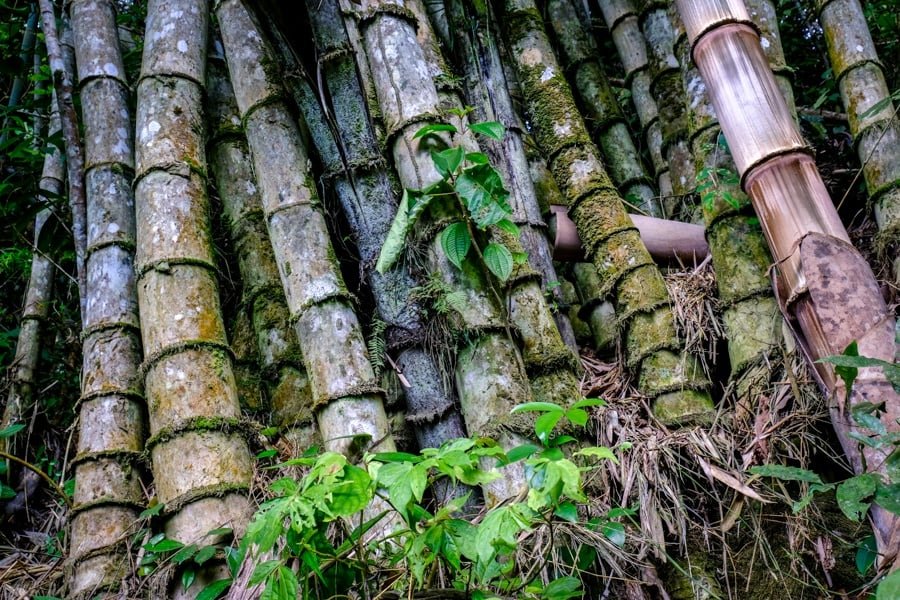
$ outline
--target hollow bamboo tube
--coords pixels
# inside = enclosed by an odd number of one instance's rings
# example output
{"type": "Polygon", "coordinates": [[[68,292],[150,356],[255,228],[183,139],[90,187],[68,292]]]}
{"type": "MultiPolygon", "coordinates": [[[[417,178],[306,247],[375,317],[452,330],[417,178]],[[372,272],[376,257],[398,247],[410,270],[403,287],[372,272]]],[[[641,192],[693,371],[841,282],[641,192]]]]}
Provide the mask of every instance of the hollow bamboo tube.
{"type": "MultiPolygon", "coordinates": [[[[783,311],[798,323],[802,342],[812,360],[841,353],[850,342],[857,340],[860,354],[892,362],[896,359],[893,315],[889,313],[869,266],[851,244],[775,81],[744,6],[739,0],[676,1],[692,45],[693,57],[705,81],[746,190],[759,217],[775,261],[775,285],[783,311]]],[[[887,431],[898,431],[900,400],[878,368],[861,369],[849,399],[830,366],[821,363],[812,365],[832,399],[832,420],[844,450],[857,472],[884,472],[884,457],[873,448],[860,449],[848,434],[859,429],[850,419],[850,408],[865,400],[885,403],[881,419],[887,431]]],[[[897,557],[900,535],[897,517],[874,505],[871,513],[881,558],[891,564],[897,557]]]]}
{"type": "MultiPolygon", "coordinates": [[[[680,263],[689,265],[702,262],[709,253],[709,247],[704,237],[704,227],[688,223],[654,218],[641,215],[631,215],[631,219],[641,235],[641,240],[655,260],[662,263],[676,264],[680,263]]],[[[582,262],[585,258],[585,250],[578,235],[576,226],[568,216],[566,206],[552,206],[553,213],[549,225],[549,233],[554,245],[554,260],[582,262]]]]}
{"type": "Polygon", "coordinates": [[[894,283],[900,283],[900,169],[900,122],[885,79],[884,67],[880,62],[860,4],[857,0],[818,0],[819,18],[823,28],[834,75],[838,81],[843,102],[849,118],[850,129],[861,164],[869,195],[874,204],[874,215],[879,231],[879,245],[888,252],[888,257],[892,262],[894,283]]]}
{"type": "Polygon", "coordinates": [[[708,382],[699,369],[696,358],[685,352],[677,336],[664,282],[622,205],[622,200],[608,176],[596,148],[592,143],[543,27],[543,20],[531,0],[507,0],[502,20],[537,141],[548,157],[548,165],[567,202],[569,212],[600,276],[603,294],[615,297],[617,315],[625,331],[626,358],[629,366],[639,372],[638,387],[653,399],[653,409],[658,418],[672,423],[708,417],[713,406],[707,392],[708,382]]]}
{"type": "Polygon", "coordinates": [[[394,450],[383,402],[383,395],[370,364],[360,326],[343,281],[326,225],[325,217],[309,172],[309,161],[299,128],[282,97],[284,92],[269,65],[273,64],[273,55],[255,20],[241,0],[226,0],[215,5],[231,79],[260,187],[260,197],[281,280],[310,382],[318,427],[325,446],[329,450],[347,453],[357,445],[377,444],[378,451],[394,450]]]}
{"type": "Polygon", "coordinates": [[[83,109],[85,152],[85,181],[87,225],[86,269],[87,295],[84,305],[83,381],[75,464],[75,506],[72,521],[72,555],[75,561],[70,580],[70,592],[76,596],[118,589],[131,564],[126,552],[128,536],[132,533],[145,498],[140,479],[146,426],[144,415],[145,409],[139,371],[141,356],[137,294],[134,270],[135,227],[134,198],[131,187],[134,165],[133,137],[129,106],[129,89],[119,47],[114,3],[104,0],[74,0],[69,6],[83,109]]]}
{"type": "MultiPolygon", "coordinates": [[[[246,313],[251,350],[258,358],[260,370],[247,374],[262,382],[274,422],[292,454],[298,455],[318,441],[314,425],[310,384],[302,360],[302,354],[290,326],[290,317],[266,225],[250,154],[245,137],[239,126],[240,117],[223,57],[220,53],[212,52],[208,58],[207,79],[210,132],[210,162],[219,196],[222,201],[226,229],[231,237],[238,257],[238,268],[243,286],[241,312],[246,313]]],[[[231,342],[237,354],[236,342],[231,342]]]]}
{"type": "MultiPolygon", "coordinates": [[[[137,90],[135,172],[135,197],[137,224],[136,266],[141,327],[145,356],[143,368],[151,437],[148,442],[158,500],[165,505],[167,537],[186,543],[209,544],[223,540],[222,535],[210,536],[207,532],[227,526],[239,536],[249,516],[246,493],[252,474],[252,463],[246,442],[235,426],[241,416],[219,300],[205,183],[206,163],[202,101],[207,47],[208,3],[203,0],[151,0],[148,5],[141,78],[137,90]]],[[[217,577],[219,561],[211,561],[188,591],[177,585],[174,597],[194,595],[208,575],[217,577]]]]}
{"type": "Polygon", "coordinates": [[[631,0],[599,0],[598,4],[604,19],[612,35],[613,41],[625,70],[626,81],[630,86],[634,105],[646,140],[660,195],[664,198],[673,196],[673,190],[668,162],[663,154],[663,139],[662,126],[659,120],[659,111],[656,101],[651,93],[651,74],[648,60],[646,43],[640,28],[638,13],[631,0]]]}

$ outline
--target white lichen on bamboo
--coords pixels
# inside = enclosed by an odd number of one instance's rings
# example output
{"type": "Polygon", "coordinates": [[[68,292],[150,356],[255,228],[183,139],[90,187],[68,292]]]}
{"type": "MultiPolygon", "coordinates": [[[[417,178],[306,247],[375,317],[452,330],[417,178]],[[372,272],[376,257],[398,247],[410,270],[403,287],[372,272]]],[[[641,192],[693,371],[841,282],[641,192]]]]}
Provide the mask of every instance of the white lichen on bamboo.
{"type": "Polygon", "coordinates": [[[546,35],[540,15],[531,0],[508,0],[503,20],[537,141],[548,157],[548,164],[565,198],[581,239],[601,278],[602,292],[615,298],[617,313],[625,336],[624,345],[628,365],[637,371],[639,389],[653,400],[653,409],[658,418],[672,423],[710,417],[712,403],[707,390],[709,384],[695,357],[685,353],[676,333],[669,297],[662,278],[623,207],[622,200],[607,174],[596,147],[592,143],[546,35]]]}
{"type": "MultiPolygon", "coordinates": [[[[144,369],[151,438],[146,442],[152,459],[158,501],[165,505],[167,536],[183,543],[210,544],[222,539],[222,534],[211,536],[207,533],[225,526],[239,536],[247,521],[249,504],[245,495],[253,472],[250,454],[239,423],[241,415],[219,300],[205,181],[206,163],[202,101],[207,48],[208,6],[204,0],[152,0],[148,7],[141,77],[137,91],[136,177],[137,253],[138,295],[145,356],[144,369]]],[[[211,579],[223,576],[220,562],[207,563],[189,590],[177,586],[174,596],[191,595],[211,579]]]]}

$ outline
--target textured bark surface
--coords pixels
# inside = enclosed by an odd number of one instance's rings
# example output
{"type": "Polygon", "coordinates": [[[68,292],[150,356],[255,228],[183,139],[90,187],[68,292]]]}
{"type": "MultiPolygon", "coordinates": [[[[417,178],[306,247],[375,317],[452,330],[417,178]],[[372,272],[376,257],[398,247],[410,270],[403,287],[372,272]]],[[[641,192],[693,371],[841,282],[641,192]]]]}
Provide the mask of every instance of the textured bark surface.
{"type": "MultiPolygon", "coordinates": [[[[239,425],[240,409],[219,300],[205,185],[206,165],[202,100],[205,75],[208,5],[204,0],[151,0],[148,7],[141,76],[137,91],[136,187],[138,296],[145,356],[144,369],[151,437],[148,442],[158,500],[165,505],[167,537],[186,543],[211,544],[222,538],[206,533],[225,526],[240,536],[249,514],[246,493],[252,473],[250,455],[239,425]]],[[[208,575],[216,577],[218,561],[210,561],[191,588],[172,590],[175,597],[193,597],[208,575]]]]}
{"type": "Polygon", "coordinates": [[[232,83],[253,159],[269,233],[291,316],[299,342],[311,387],[313,404],[321,437],[328,450],[347,452],[364,437],[366,445],[376,444],[379,451],[393,450],[394,445],[383,403],[383,395],[368,358],[362,333],[332,247],[323,212],[311,180],[309,160],[297,125],[281,97],[283,92],[273,69],[273,55],[251,15],[239,0],[230,0],[216,4],[215,8],[221,29],[232,83]]]}
{"type": "MultiPolygon", "coordinates": [[[[813,360],[841,353],[850,342],[857,341],[860,354],[891,362],[896,361],[895,319],[886,306],[870,268],[849,242],[812,159],[803,150],[803,141],[771,73],[755,30],[741,22],[750,18],[741,4],[677,1],[700,70],[747,191],[758,214],[775,260],[780,266],[776,279],[778,297],[788,317],[796,318],[808,356],[813,360]]],[[[878,368],[861,369],[849,398],[831,367],[820,363],[813,365],[832,400],[832,420],[844,450],[856,470],[886,473],[886,461],[877,449],[861,448],[848,434],[860,427],[850,421],[848,407],[876,399],[885,405],[879,417],[887,431],[897,431],[900,400],[878,368]]],[[[871,514],[880,553],[888,565],[897,560],[900,538],[897,517],[876,506],[871,514]]]]}
{"type": "Polygon", "coordinates": [[[119,47],[114,3],[103,0],[76,0],[69,4],[82,102],[91,109],[84,111],[87,234],[86,263],[87,294],[83,316],[83,390],[80,406],[75,465],[75,501],[71,535],[72,558],[75,562],[69,586],[73,596],[92,595],[102,589],[116,590],[127,573],[131,562],[124,549],[145,500],[140,479],[146,430],[144,401],[140,379],[141,346],[134,266],[135,234],[135,206],[131,186],[134,167],[133,135],[128,104],[129,90],[119,47]]]}
{"type": "Polygon", "coordinates": [[[659,419],[672,423],[707,418],[712,410],[712,403],[707,392],[708,381],[700,371],[696,358],[684,353],[677,336],[669,298],[662,278],[623,207],[621,198],[607,175],[597,150],[591,141],[545,33],[539,13],[529,0],[507,2],[503,20],[537,141],[548,157],[548,165],[565,197],[571,216],[600,275],[602,297],[610,295],[615,298],[617,315],[625,334],[625,348],[628,366],[638,371],[638,388],[653,400],[653,409],[659,419]]]}
{"type": "Polygon", "coordinates": [[[861,164],[869,195],[874,204],[875,219],[879,229],[879,242],[892,264],[894,283],[900,282],[900,191],[900,122],[885,79],[884,66],[880,63],[859,0],[818,0],[819,18],[823,28],[834,75],[838,81],[843,102],[849,118],[850,129],[861,164]]]}
{"type": "MultiPolygon", "coordinates": [[[[252,169],[252,159],[240,125],[241,121],[223,56],[210,55],[208,66],[208,84],[210,135],[210,162],[219,196],[222,201],[225,225],[237,254],[239,271],[243,285],[240,312],[246,316],[245,329],[249,353],[257,358],[260,370],[246,374],[249,383],[248,394],[254,394],[253,381],[261,382],[274,423],[290,445],[290,453],[299,455],[316,440],[311,389],[296,338],[290,326],[290,317],[266,225],[258,188],[252,169]]],[[[238,351],[234,340],[231,345],[238,351]]]]}

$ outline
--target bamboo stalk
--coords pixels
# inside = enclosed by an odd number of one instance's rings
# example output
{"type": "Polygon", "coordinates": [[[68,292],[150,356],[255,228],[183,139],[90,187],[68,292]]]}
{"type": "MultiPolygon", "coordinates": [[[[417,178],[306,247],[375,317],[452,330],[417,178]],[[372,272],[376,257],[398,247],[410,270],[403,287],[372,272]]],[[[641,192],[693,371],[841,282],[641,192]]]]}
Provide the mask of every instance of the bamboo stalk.
{"type": "Polygon", "coordinates": [[[545,34],[540,16],[531,0],[508,0],[503,18],[526,104],[538,143],[548,156],[548,164],[567,202],[569,213],[600,275],[604,293],[615,297],[617,314],[624,331],[627,364],[638,372],[638,388],[651,398],[654,412],[658,419],[673,423],[709,417],[713,405],[706,390],[709,383],[700,371],[697,358],[685,353],[676,333],[668,294],[662,278],[623,207],[621,199],[605,171],[597,149],[592,143],[545,34]]]}
{"type": "Polygon", "coordinates": [[[605,158],[610,175],[632,212],[651,216],[660,217],[663,213],[661,204],[646,172],[639,153],[631,137],[623,114],[615,98],[599,61],[598,48],[581,21],[576,7],[571,0],[548,0],[546,4],[550,25],[554,32],[569,81],[586,111],[585,117],[591,125],[593,136],[605,158]]]}
{"type": "Polygon", "coordinates": [[[75,0],[69,4],[81,97],[84,103],[86,212],[88,219],[86,258],[87,297],[83,317],[84,354],[83,385],[79,414],[80,423],[75,464],[75,505],[72,523],[72,557],[75,562],[70,581],[70,591],[77,596],[117,589],[130,566],[124,542],[133,531],[145,498],[140,478],[145,433],[144,404],[139,373],[141,354],[137,296],[134,271],[135,227],[134,198],[130,187],[134,168],[133,136],[128,103],[130,94],[120,53],[114,4],[106,0],[75,0]]]}
{"type": "MultiPolygon", "coordinates": [[[[313,97],[312,90],[301,81],[293,80],[291,88],[300,105],[325,168],[325,179],[337,196],[352,230],[360,254],[361,268],[374,296],[378,316],[386,325],[384,333],[387,355],[401,375],[407,410],[406,418],[414,428],[419,448],[438,447],[447,440],[467,435],[457,406],[452,388],[442,375],[437,362],[425,349],[426,327],[424,306],[412,296],[417,283],[405,264],[382,274],[374,268],[397,209],[398,200],[381,152],[351,50],[351,45],[336,1],[309,1],[306,6],[317,47],[322,56],[320,64],[324,86],[319,97],[313,97]],[[330,97],[329,109],[332,120],[327,122],[318,98],[330,97]]],[[[442,503],[456,492],[444,486],[436,490],[442,503]]]]}
{"type": "MultiPolygon", "coordinates": [[[[897,350],[894,338],[894,318],[888,310],[869,266],[851,244],[773,76],[743,4],[735,0],[677,1],[692,47],[693,57],[702,75],[747,192],[757,212],[777,266],[775,274],[776,295],[788,319],[796,319],[802,343],[811,360],[841,353],[849,343],[857,340],[860,354],[894,362],[897,350]]],[[[881,420],[888,431],[898,431],[900,400],[878,368],[861,369],[849,399],[830,366],[816,362],[813,366],[832,399],[832,421],[845,452],[856,471],[885,472],[885,459],[876,448],[861,448],[848,434],[861,428],[850,420],[850,409],[864,401],[884,402],[881,420]]],[[[889,564],[896,559],[900,538],[899,519],[876,505],[870,512],[882,558],[889,564]]]]}
{"type": "Polygon", "coordinates": [[[314,423],[312,392],[296,337],[291,330],[290,318],[271,242],[266,228],[265,217],[246,139],[240,128],[240,116],[223,56],[215,53],[209,56],[207,70],[210,134],[210,161],[218,192],[223,204],[225,225],[233,241],[238,260],[238,267],[243,285],[241,310],[248,322],[245,327],[249,343],[261,369],[251,375],[262,381],[275,424],[296,456],[317,442],[314,423]]]}
{"type": "Polygon", "coordinates": [[[663,138],[662,125],[659,120],[659,111],[656,101],[651,93],[651,75],[646,44],[640,26],[637,12],[631,0],[599,0],[598,4],[618,52],[625,70],[626,82],[631,88],[632,100],[642,127],[657,181],[657,186],[663,199],[670,197],[674,194],[669,164],[663,151],[663,138]]]}
{"type": "MultiPolygon", "coordinates": [[[[33,5],[25,24],[19,57],[23,67],[31,61],[35,45],[38,16],[37,8],[33,5]]],[[[19,72],[13,80],[7,101],[7,107],[8,111],[18,106],[25,89],[26,76],[19,72]]],[[[8,137],[9,114],[7,114],[0,129],[0,147],[5,147],[5,143],[8,137]]],[[[34,135],[39,136],[39,130],[35,130],[34,135]]],[[[0,159],[1,166],[5,159],[0,159]]]]}
{"type": "Polygon", "coordinates": [[[214,5],[220,25],[231,78],[252,156],[275,258],[310,382],[318,427],[326,448],[347,453],[360,444],[376,444],[379,451],[392,450],[394,446],[383,404],[383,395],[368,359],[363,338],[330,241],[323,212],[310,176],[307,155],[297,126],[281,97],[283,93],[276,74],[271,68],[273,56],[255,21],[240,0],[225,0],[214,5]]]}
{"type": "Polygon", "coordinates": [[[819,0],[817,4],[833,71],[840,87],[842,100],[848,115],[851,134],[862,166],[862,171],[870,198],[873,202],[875,219],[879,230],[878,245],[885,250],[892,265],[894,283],[900,283],[900,246],[897,242],[900,237],[900,122],[885,79],[884,67],[880,62],[860,4],[857,0],[819,0]]]}
{"type": "MultiPolygon", "coordinates": [[[[151,0],[148,7],[141,77],[137,88],[136,201],[138,294],[145,361],[143,366],[151,436],[147,443],[151,457],[158,500],[165,505],[167,537],[204,546],[222,540],[224,535],[209,536],[210,531],[226,526],[240,536],[248,517],[247,489],[252,475],[252,461],[239,424],[241,415],[219,301],[205,186],[206,167],[202,99],[205,76],[208,6],[204,0],[151,0]]],[[[210,560],[187,591],[178,585],[173,597],[193,596],[211,580],[225,576],[221,562],[210,560]]]]}
{"type": "Polygon", "coordinates": [[[38,0],[41,15],[43,32],[60,115],[65,146],[68,181],[69,202],[71,213],[75,253],[76,277],[78,284],[80,303],[80,314],[83,321],[86,308],[87,282],[85,267],[87,240],[86,205],[84,185],[84,158],[79,131],[78,120],[73,98],[73,74],[66,64],[57,31],[55,14],[51,0],[38,0]]]}

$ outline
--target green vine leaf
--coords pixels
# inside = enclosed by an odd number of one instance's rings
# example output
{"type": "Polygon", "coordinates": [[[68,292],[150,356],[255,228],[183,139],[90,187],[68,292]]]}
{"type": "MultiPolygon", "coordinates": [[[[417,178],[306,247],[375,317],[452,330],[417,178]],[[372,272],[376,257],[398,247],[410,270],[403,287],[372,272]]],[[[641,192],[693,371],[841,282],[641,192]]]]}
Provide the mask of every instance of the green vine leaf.
{"type": "Polygon", "coordinates": [[[442,123],[433,123],[425,126],[421,128],[414,134],[413,139],[417,139],[423,137],[443,132],[454,133],[458,131],[456,127],[450,124],[442,123]]]}
{"type": "Polygon", "coordinates": [[[462,263],[466,256],[471,246],[472,241],[465,223],[460,222],[456,222],[445,228],[441,234],[440,239],[441,245],[447,257],[458,269],[462,269],[462,263]]]}
{"type": "Polygon", "coordinates": [[[519,233],[519,227],[515,223],[508,219],[503,219],[497,223],[497,227],[506,232],[517,237],[518,237],[519,233]]]}
{"type": "Polygon", "coordinates": [[[439,172],[445,179],[457,171],[465,157],[465,150],[460,146],[455,146],[437,153],[432,151],[431,156],[434,164],[439,172]]]}
{"type": "Polygon", "coordinates": [[[474,132],[496,140],[502,140],[505,131],[505,127],[501,123],[494,121],[482,122],[472,124],[468,127],[474,132]]]}
{"type": "Polygon", "coordinates": [[[485,263],[491,272],[499,279],[504,282],[508,279],[512,272],[514,261],[511,253],[505,246],[495,243],[490,243],[484,250],[483,254],[485,263]]]}
{"type": "Polygon", "coordinates": [[[509,193],[505,188],[498,172],[491,165],[479,164],[464,170],[453,186],[456,191],[465,203],[467,209],[481,230],[508,217],[511,211],[507,201],[509,193]]]}
{"type": "Polygon", "coordinates": [[[859,522],[865,515],[871,502],[865,500],[875,494],[879,481],[878,475],[873,473],[867,473],[850,478],[839,485],[836,491],[836,499],[841,510],[849,519],[859,522]]]}

